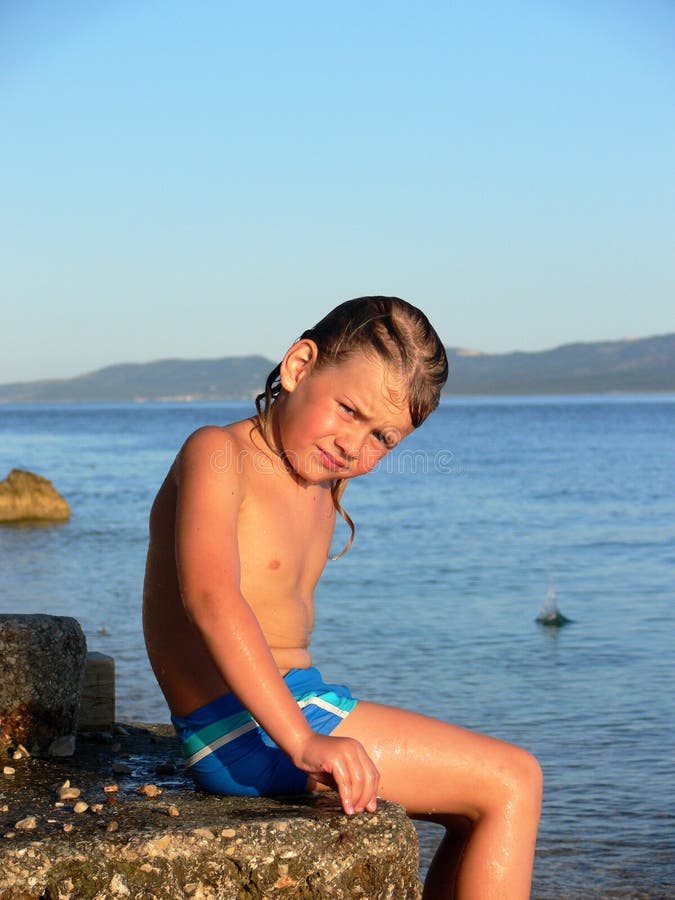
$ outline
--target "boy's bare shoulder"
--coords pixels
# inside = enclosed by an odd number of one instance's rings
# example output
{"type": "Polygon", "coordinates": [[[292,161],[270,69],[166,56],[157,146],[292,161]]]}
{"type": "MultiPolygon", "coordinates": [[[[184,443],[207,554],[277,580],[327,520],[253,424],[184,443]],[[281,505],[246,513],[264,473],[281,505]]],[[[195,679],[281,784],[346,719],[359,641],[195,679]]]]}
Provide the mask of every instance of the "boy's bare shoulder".
{"type": "Polygon", "coordinates": [[[212,472],[239,471],[237,460],[251,454],[252,440],[251,434],[254,428],[253,422],[249,419],[223,426],[210,425],[199,428],[189,436],[183,445],[176,459],[176,474],[194,467],[201,467],[207,465],[212,472]]]}
{"type": "Polygon", "coordinates": [[[250,445],[251,441],[250,434],[255,427],[250,419],[247,419],[223,426],[213,425],[208,425],[200,427],[189,436],[181,449],[181,453],[195,453],[231,446],[236,446],[238,450],[250,445]]]}

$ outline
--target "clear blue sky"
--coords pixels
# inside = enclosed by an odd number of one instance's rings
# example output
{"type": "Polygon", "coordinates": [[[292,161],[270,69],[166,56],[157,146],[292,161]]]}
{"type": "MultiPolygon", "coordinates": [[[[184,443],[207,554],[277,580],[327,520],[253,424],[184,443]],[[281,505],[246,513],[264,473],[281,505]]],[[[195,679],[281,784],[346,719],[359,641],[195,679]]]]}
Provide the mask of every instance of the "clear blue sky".
{"type": "Polygon", "coordinates": [[[366,293],[394,293],[426,309],[446,344],[492,352],[542,349],[573,341],[637,337],[675,331],[675,4],[669,0],[471,0],[436,2],[233,2],[213,0],[1,0],[0,16],[0,382],[66,377],[118,362],[260,353],[276,360],[298,333],[343,299],[366,293]]]}

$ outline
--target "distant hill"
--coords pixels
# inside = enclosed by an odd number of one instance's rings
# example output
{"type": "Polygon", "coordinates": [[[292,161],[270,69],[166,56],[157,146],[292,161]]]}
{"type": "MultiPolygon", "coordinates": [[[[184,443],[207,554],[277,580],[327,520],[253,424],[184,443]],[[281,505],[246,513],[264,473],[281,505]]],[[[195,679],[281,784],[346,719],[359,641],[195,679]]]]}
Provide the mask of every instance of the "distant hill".
{"type": "Polygon", "coordinates": [[[0,385],[0,403],[37,403],[179,401],[192,402],[208,400],[236,400],[253,398],[263,387],[266,377],[275,364],[260,356],[248,356],[206,360],[169,359],[146,363],[114,365],[72,378],[0,385]]]}
{"type": "MultiPolygon", "coordinates": [[[[497,395],[675,391],[675,334],[632,340],[570,344],[546,351],[487,354],[448,347],[451,372],[445,395],[497,395]]],[[[23,403],[116,402],[234,400],[252,399],[263,387],[266,377],[276,363],[259,355],[206,360],[170,359],[146,363],[113,365],[73,378],[0,385],[0,403],[23,403]]]]}
{"type": "Polygon", "coordinates": [[[541,352],[516,352],[494,355],[476,353],[455,349],[448,349],[451,373],[446,389],[448,395],[497,395],[675,391],[675,334],[632,340],[569,344],[541,352]]]}

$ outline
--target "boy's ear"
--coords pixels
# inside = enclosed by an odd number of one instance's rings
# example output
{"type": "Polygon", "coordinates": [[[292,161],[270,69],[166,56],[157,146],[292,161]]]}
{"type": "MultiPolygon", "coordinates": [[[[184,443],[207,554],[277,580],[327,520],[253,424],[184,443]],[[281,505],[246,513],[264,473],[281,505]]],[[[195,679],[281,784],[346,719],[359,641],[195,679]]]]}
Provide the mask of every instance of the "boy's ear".
{"type": "Polygon", "coordinates": [[[315,342],[309,339],[302,339],[291,346],[282,360],[280,370],[280,381],[282,388],[291,393],[300,381],[312,372],[318,359],[318,348],[315,342]]]}

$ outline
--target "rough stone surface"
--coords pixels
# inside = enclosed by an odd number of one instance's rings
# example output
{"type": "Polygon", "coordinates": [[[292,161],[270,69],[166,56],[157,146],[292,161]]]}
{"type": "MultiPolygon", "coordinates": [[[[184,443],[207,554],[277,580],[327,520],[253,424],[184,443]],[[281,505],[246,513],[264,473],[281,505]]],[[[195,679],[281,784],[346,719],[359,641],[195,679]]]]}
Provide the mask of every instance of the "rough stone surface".
{"type": "Polygon", "coordinates": [[[101,900],[124,897],[163,900],[239,900],[243,898],[345,898],[419,900],[416,832],[400,806],[381,802],[376,814],[345,817],[335,794],[273,799],[212,797],[196,791],[183,768],[177,743],[170,726],[127,726],[109,733],[80,735],[75,756],[69,760],[25,758],[15,762],[16,776],[0,779],[0,900],[101,900]],[[74,801],[58,801],[59,791],[67,779],[89,806],[83,814],[74,814],[74,801]],[[112,762],[124,760],[133,774],[113,776],[112,762]],[[153,783],[163,792],[152,797],[140,792],[141,786],[153,783]],[[35,816],[35,828],[17,830],[17,823],[35,816]]]}
{"type": "Polygon", "coordinates": [[[0,522],[58,522],[67,521],[70,517],[70,508],[67,502],[56,490],[50,481],[34,473],[13,469],[4,481],[0,481],[0,522]]]}
{"type": "Polygon", "coordinates": [[[78,622],[72,617],[43,615],[1,614],[0,619],[0,754],[10,746],[24,745],[31,753],[45,753],[54,740],[76,734],[77,721],[86,653],[86,639],[78,622]]]}
{"type": "Polygon", "coordinates": [[[115,667],[113,657],[107,655],[100,652],[89,651],[86,658],[78,727],[82,731],[103,731],[112,729],[115,718],[115,667]]]}

